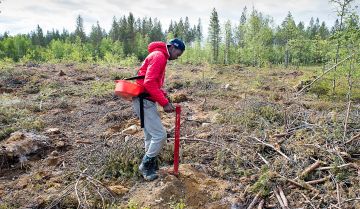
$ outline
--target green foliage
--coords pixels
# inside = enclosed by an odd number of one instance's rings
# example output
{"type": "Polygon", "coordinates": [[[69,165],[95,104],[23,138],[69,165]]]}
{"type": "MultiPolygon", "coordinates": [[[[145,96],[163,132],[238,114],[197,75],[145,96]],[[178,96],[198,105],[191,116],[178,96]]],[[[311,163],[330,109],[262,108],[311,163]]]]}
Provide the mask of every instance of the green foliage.
{"type": "Polygon", "coordinates": [[[260,192],[260,194],[263,198],[264,197],[270,194],[271,188],[271,184],[272,174],[270,170],[269,172],[268,166],[267,168],[266,166],[262,168],[260,177],[258,179],[250,188],[251,191],[256,194],[260,192]]]}
{"type": "Polygon", "coordinates": [[[22,57],[24,57],[31,48],[31,40],[24,35],[17,35],[15,36],[6,38],[0,42],[0,59],[6,58],[10,58],[14,60],[15,62],[19,61],[22,57]]]}
{"type": "Polygon", "coordinates": [[[127,150],[126,154],[125,154],[119,150],[111,154],[109,158],[108,158],[106,162],[104,162],[105,167],[102,172],[102,175],[107,177],[118,178],[126,178],[139,177],[140,175],[138,171],[138,166],[140,165],[143,153],[143,148],[141,147],[129,147],[129,150],[127,150]]]}
{"type": "Polygon", "coordinates": [[[99,97],[110,94],[112,93],[115,87],[115,85],[114,81],[105,81],[107,82],[101,81],[96,81],[92,83],[91,89],[88,93],[87,91],[88,96],[92,97],[94,96],[99,97]]]}
{"type": "MultiPolygon", "coordinates": [[[[347,1],[344,12],[339,12],[341,18],[330,31],[324,22],[320,22],[319,18],[312,18],[306,29],[303,22],[296,23],[290,11],[280,26],[275,26],[271,17],[267,16],[253,8],[249,15],[246,6],[241,15],[239,25],[227,21],[224,27],[220,27],[219,16],[215,8],[211,11],[208,40],[203,42],[201,19],[192,28],[188,17],[182,18],[178,21],[172,21],[164,34],[159,20],[150,18],[137,18],[131,13],[118,19],[114,17],[111,29],[108,34],[101,28],[99,23],[93,25],[89,37],[84,33],[83,18],[79,15],[76,20],[76,29],[72,34],[65,30],[60,35],[59,31],[48,31],[45,35],[39,25],[28,35],[22,35],[10,36],[6,34],[0,38],[0,60],[11,59],[16,62],[26,62],[30,61],[43,62],[75,62],[79,63],[92,62],[97,62],[102,64],[132,66],[136,65],[148,55],[147,46],[151,41],[164,41],[176,37],[184,39],[187,47],[185,52],[179,61],[183,63],[198,64],[208,63],[242,64],[259,67],[270,66],[274,64],[296,65],[294,66],[320,64],[324,66],[329,65],[335,58],[339,60],[358,48],[360,44],[358,31],[359,25],[359,15],[351,12],[351,1],[347,1]]],[[[348,72],[339,66],[340,70],[333,73],[342,75],[348,72]]]]}
{"type": "Polygon", "coordinates": [[[181,201],[171,204],[170,207],[172,209],[185,209],[186,208],[186,204],[185,204],[183,199],[179,200],[181,201]]]}
{"type": "Polygon", "coordinates": [[[210,19],[209,32],[209,37],[208,37],[211,47],[211,62],[214,63],[218,63],[219,53],[219,47],[221,39],[220,32],[220,27],[218,14],[215,8],[213,8],[210,19]]]}

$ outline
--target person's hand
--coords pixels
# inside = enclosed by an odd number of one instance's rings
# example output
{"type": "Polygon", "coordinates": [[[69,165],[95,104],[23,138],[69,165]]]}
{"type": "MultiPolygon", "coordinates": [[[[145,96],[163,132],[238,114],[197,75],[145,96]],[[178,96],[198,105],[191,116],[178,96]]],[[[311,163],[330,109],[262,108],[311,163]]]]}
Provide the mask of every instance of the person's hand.
{"type": "Polygon", "coordinates": [[[174,112],[175,110],[174,106],[169,102],[168,104],[163,107],[164,111],[168,113],[174,112]]]}

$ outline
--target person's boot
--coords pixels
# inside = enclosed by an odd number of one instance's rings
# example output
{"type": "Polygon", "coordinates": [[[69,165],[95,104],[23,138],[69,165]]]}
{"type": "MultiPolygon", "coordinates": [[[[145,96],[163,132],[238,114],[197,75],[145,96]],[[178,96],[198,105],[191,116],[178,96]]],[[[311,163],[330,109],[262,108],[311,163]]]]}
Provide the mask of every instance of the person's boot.
{"type": "Polygon", "coordinates": [[[155,169],[156,165],[155,166],[156,157],[149,157],[146,155],[145,154],[139,167],[139,169],[140,173],[142,174],[145,180],[152,181],[158,178],[158,174],[157,174],[155,169]]]}
{"type": "Polygon", "coordinates": [[[157,157],[155,157],[155,161],[154,159],[155,163],[154,167],[155,171],[155,172],[159,171],[159,158],[157,157]]]}

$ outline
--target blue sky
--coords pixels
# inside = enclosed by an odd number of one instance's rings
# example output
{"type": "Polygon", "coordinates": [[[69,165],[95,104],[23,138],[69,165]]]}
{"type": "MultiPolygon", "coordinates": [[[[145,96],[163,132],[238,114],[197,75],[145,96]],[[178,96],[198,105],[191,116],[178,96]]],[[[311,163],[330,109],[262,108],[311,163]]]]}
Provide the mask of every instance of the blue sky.
{"type": "Polygon", "coordinates": [[[244,6],[247,6],[249,12],[253,7],[264,14],[273,18],[276,25],[281,23],[289,11],[291,11],[296,22],[302,21],[308,24],[311,17],[318,17],[321,21],[325,21],[328,26],[332,25],[336,18],[336,13],[334,7],[326,0],[255,0],[251,1],[247,0],[179,0],[105,0],[101,1],[87,0],[25,0],[1,0],[0,7],[0,33],[7,31],[12,35],[20,33],[27,33],[34,29],[38,23],[45,31],[53,28],[61,30],[65,28],[70,31],[75,30],[75,19],[79,13],[84,19],[84,25],[87,33],[89,32],[92,25],[99,21],[101,26],[108,32],[114,16],[119,17],[126,15],[131,12],[137,17],[156,17],[163,23],[163,29],[166,29],[171,19],[176,20],[182,17],[188,16],[192,25],[197,23],[197,19],[201,18],[204,30],[208,30],[207,29],[210,14],[214,6],[217,10],[222,24],[227,20],[231,20],[233,24],[237,24],[244,6]]]}

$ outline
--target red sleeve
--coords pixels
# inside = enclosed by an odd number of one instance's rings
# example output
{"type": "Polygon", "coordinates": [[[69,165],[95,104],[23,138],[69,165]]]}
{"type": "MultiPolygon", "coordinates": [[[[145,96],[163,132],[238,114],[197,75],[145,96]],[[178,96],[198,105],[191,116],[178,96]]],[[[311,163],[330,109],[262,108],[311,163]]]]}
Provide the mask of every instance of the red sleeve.
{"type": "Polygon", "coordinates": [[[166,63],[166,59],[163,55],[155,53],[151,58],[146,72],[143,86],[150,95],[152,99],[153,99],[157,102],[162,106],[163,106],[167,105],[169,101],[168,100],[161,89],[160,82],[160,76],[165,68],[166,63]]]}

